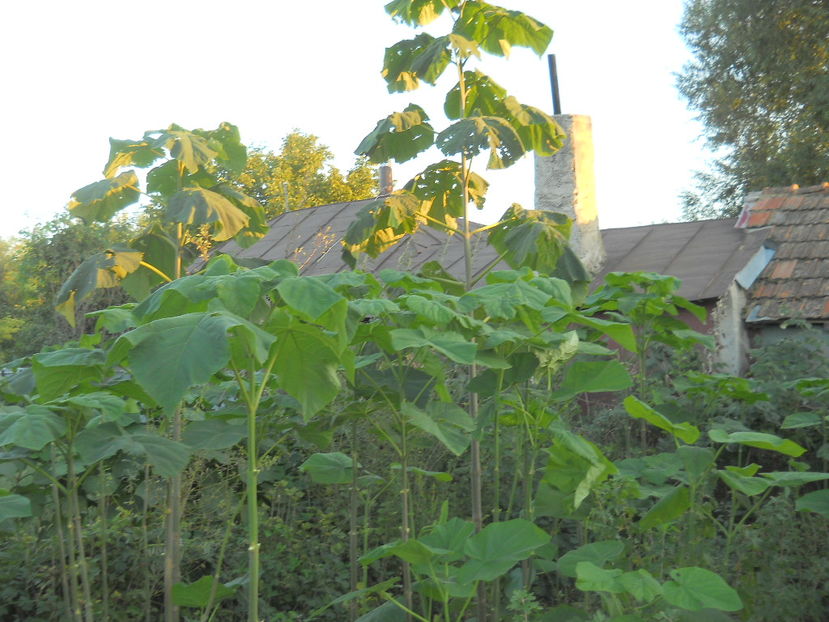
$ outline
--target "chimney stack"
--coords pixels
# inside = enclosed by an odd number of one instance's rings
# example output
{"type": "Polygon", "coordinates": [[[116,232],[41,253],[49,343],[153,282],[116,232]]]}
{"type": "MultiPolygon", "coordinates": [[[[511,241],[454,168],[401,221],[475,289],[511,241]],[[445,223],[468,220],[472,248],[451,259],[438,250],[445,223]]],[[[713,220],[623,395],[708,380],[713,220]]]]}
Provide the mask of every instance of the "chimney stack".
{"type": "Polygon", "coordinates": [[[589,272],[596,274],[604,263],[606,255],[599,227],[595,191],[594,155],[591,119],[585,115],[555,115],[555,119],[564,130],[567,137],[561,150],[549,157],[535,156],[535,209],[563,213],[573,221],[570,242],[571,247],[589,272]]]}
{"type": "Polygon", "coordinates": [[[394,184],[391,165],[381,165],[379,168],[379,196],[386,196],[394,193],[394,184]]]}

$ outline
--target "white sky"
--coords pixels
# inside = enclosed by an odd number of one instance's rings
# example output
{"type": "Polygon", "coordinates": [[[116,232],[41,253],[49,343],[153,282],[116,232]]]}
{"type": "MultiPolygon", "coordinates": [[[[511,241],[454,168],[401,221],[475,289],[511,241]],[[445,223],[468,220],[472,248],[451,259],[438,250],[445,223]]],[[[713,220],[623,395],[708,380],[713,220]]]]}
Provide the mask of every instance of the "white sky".
{"type": "MultiPolygon", "coordinates": [[[[353,150],[379,119],[414,102],[423,106],[439,130],[445,127],[440,96],[455,82],[449,79],[411,93],[389,96],[379,72],[385,47],[414,33],[393,23],[383,10],[383,0],[321,0],[298,2],[279,0],[146,0],[130,3],[107,0],[31,0],[0,3],[0,77],[5,143],[0,150],[0,184],[3,200],[0,236],[7,237],[57,214],[75,189],[98,180],[109,153],[108,137],[139,138],[145,130],[162,128],[174,122],[188,128],[213,128],[224,120],[238,125],[244,142],[278,149],[281,139],[294,128],[314,134],[333,151],[342,170],[351,166],[353,150]]],[[[500,4],[527,12],[555,29],[550,51],[557,54],[563,113],[592,115],[601,227],[606,228],[678,220],[680,212],[678,194],[691,186],[691,171],[702,167],[705,155],[698,126],[676,92],[673,75],[689,57],[677,32],[683,0],[502,0],[500,4]]],[[[523,102],[551,111],[547,60],[517,49],[509,62],[487,57],[481,67],[523,102]]],[[[488,208],[474,219],[492,223],[512,201],[532,208],[532,166],[528,159],[506,172],[479,171],[492,183],[488,208]]],[[[399,185],[429,161],[394,170],[399,185]]]]}

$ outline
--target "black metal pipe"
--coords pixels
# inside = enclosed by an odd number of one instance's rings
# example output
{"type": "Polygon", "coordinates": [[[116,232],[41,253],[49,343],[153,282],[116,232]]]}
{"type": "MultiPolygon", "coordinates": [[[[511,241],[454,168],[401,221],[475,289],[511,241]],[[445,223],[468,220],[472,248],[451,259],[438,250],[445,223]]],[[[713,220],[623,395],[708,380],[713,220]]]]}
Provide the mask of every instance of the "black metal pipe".
{"type": "Polygon", "coordinates": [[[561,109],[558,79],[555,54],[548,54],[548,60],[553,102],[553,111],[555,115],[561,114],[561,109]]]}

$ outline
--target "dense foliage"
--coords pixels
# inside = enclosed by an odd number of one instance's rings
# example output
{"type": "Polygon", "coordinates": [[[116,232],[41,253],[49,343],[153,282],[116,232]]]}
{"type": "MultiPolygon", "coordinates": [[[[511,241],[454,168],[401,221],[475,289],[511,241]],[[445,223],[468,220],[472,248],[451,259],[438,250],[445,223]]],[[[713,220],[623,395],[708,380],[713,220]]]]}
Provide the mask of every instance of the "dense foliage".
{"type": "Polygon", "coordinates": [[[686,215],[697,218],[734,214],[747,191],[792,184],[807,185],[829,180],[829,7],[824,0],[771,0],[759,3],[751,0],[694,0],[687,5],[681,31],[694,56],[679,78],[679,88],[693,109],[699,112],[709,144],[719,156],[709,172],[700,174],[698,192],[686,195],[686,215]]]}

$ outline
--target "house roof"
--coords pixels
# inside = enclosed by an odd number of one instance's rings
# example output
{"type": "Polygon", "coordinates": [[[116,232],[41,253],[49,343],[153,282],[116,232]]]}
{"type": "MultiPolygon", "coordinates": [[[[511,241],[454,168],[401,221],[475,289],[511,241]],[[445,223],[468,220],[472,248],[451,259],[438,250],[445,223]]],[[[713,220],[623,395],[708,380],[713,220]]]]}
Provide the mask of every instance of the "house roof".
{"type": "Polygon", "coordinates": [[[653,225],[602,230],[602,236],[607,254],[607,260],[602,270],[597,276],[597,280],[603,279],[606,273],[620,271],[649,271],[678,277],[682,282],[679,295],[694,301],[718,298],[725,293],[737,274],[749,261],[762,246],[766,235],[766,231],[750,231],[735,228],[736,219],[723,219],[653,225]]]}
{"type": "Polygon", "coordinates": [[[821,185],[802,188],[796,186],[766,189],[750,198],[740,217],[740,225],[751,231],[765,231],[770,242],[775,248],[774,256],[765,267],[750,289],[747,307],[747,319],[751,322],[778,321],[790,318],[797,318],[814,321],[829,321],[829,182],[821,185]]]}
{"type": "MultiPolygon", "coordinates": [[[[729,219],[612,229],[602,231],[608,259],[597,280],[612,271],[648,271],[669,274],[682,280],[680,295],[696,301],[722,296],[735,277],[762,245],[767,232],[734,228],[735,220],[729,219]]],[[[287,259],[296,262],[303,274],[325,274],[348,269],[341,257],[341,241],[348,226],[368,200],[313,207],[287,212],[271,220],[269,234],[246,250],[229,241],[220,251],[242,258],[257,258],[266,260],[287,259]]],[[[367,270],[394,269],[417,270],[430,261],[436,261],[459,280],[464,277],[463,246],[460,236],[446,236],[427,228],[423,229],[375,259],[360,256],[360,267],[367,270]]],[[[475,276],[497,258],[497,253],[481,237],[474,251],[473,272],[475,276]]]]}

